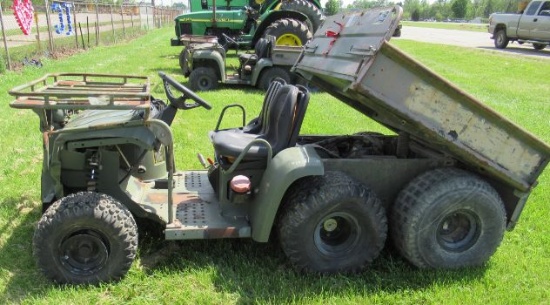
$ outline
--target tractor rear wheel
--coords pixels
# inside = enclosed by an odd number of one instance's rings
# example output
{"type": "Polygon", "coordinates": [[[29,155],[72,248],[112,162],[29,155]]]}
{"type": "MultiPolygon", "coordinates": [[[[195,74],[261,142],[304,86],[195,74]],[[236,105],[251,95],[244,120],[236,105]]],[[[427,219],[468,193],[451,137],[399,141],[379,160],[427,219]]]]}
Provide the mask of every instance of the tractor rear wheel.
{"type": "Polygon", "coordinates": [[[281,10],[287,10],[296,11],[301,13],[308,17],[308,25],[313,34],[325,19],[325,17],[322,11],[312,3],[308,1],[304,0],[294,0],[292,1],[284,1],[281,7],[281,10]]]}
{"type": "Polygon", "coordinates": [[[312,34],[307,25],[295,19],[288,18],[284,18],[275,21],[265,29],[264,36],[270,35],[275,37],[276,41],[276,45],[299,46],[303,45],[312,38],[312,34]]]}

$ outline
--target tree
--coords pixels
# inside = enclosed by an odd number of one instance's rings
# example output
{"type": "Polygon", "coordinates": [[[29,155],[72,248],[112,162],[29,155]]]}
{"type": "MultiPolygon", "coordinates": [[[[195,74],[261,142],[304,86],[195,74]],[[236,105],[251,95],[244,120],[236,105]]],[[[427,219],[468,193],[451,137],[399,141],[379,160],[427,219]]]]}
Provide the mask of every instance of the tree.
{"type": "Polygon", "coordinates": [[[456,18],[463,18],[465,17],[467,12],[469,0],[454,0],[451,5],[451,7],[453,14],[456,18]]]}
{"type": "Polygon", "coordinates": [[[494,12],[493,4],[493,2],[492,0],[488,0],[485,4],[485,7],[483,12],[483,16],[486,17],[490,17],[488,16],[494,12]]]}
{"type": "Polygon", "coordinates": [[[329,16],[338,13],[339,9],[341,5],[341,1],[337,0],[328,0],[326,4],[325,5],[325,9],[324,11],[325,15],[329,16]]]}
{"type": "Polygon", "coordinates": [[[420,17],[420,13],[418,9],[415,9],[411,14],[411,20],[414,21],[419,21],[420,17]]]}

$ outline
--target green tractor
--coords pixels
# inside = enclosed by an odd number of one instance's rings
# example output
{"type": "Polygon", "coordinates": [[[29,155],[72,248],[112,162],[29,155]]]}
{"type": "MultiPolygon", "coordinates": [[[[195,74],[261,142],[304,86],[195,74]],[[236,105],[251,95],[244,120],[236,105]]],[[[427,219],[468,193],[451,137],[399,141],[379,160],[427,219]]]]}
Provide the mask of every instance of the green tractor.
{"type": "Polygon", "coordinates": [[[171,46],[182,46],[181,35],[199,35],[216,36],[221,44],[227,47],[243,48],[252,49],[256,42],[265,35],[275,36],[277,45],[301,46],[307,42],[325,18],[321,8],[320,0],[271,0],[259,1],[248,0],[239,2],[228,0],[224,7],[217,7],[216,1],[201,0],[199,11],[197,1],[191,2],[191,12],[175,17],[175,31],[176,37],[171,39],[171,46]],[[237,7],[236,4],[243,4],[237,7]]]}

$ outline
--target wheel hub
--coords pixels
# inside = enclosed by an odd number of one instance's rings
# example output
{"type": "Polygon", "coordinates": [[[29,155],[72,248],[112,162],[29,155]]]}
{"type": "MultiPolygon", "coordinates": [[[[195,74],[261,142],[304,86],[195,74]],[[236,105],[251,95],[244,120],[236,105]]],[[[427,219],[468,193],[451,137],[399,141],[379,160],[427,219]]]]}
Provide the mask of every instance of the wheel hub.
{"type": "Polygon", "coordinates": [[[300,38],[296,35],[287,33],[280,36],[276,39],[276,45],[296,46],[302,46],[302,42],[300,38]]]}
{"type": "Polygon", "coordinates": [[[334,218],[329,218],[331,219],[327,219],[323,224],[323,229],[328,232],[332,232],[337,229],[338,223],[334,218]]]}
{"type": "Polygon", "coordinates": [[[63,267],[71,273],[80,275],[93,274],[104,267],[109,257],[109,251],[107,245],[98,233],[90,231],[83,232],[78,232],[71,235],[62,241],[60,248],[60,261],[63,267]]]}
{"type": "Polygon", "coordinates": [[[355,246],[358,243],[360,234],[360,226],[355,216],[345,212],[338,212],[330,214],[321,220],[316,227],[313,238],[314,238],[314,244],[320,252],[328,256],[335,257],[341,257],[347,255],[355,246]]]}
{"type": "Polygon", "coordinates": [[[462,252],[475,244],[479,236],[480,229],[478,220],[472,212],[464,211],[457,211],[447,216],[441,221],[437,231],[437,240],[442,247],[450,251],[462,252]]]}

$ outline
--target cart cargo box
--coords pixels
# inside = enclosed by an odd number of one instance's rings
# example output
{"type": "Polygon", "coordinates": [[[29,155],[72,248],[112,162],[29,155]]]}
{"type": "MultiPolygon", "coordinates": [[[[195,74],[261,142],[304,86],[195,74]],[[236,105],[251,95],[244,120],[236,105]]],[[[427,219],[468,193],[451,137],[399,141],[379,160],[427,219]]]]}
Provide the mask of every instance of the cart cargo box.
{"type": "Polygon", "coordinates": [[[528,191],[536,184],[536,180],[549,161],[550,148],[535,137],[503,117],[390,44],[388,33],[397,25],[396,10],[378,9],[364,13],[335,15],[329,18],[306,46],[302,56],[294,67],[295,72],[314,82],[330,93],[366,115],[398,133],[410,134],[411,139],[458,160],[470,169],[495,178],[522,192],[528,191]]]}

